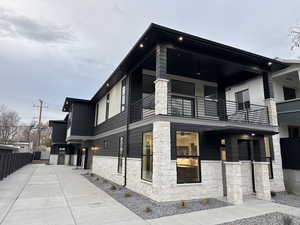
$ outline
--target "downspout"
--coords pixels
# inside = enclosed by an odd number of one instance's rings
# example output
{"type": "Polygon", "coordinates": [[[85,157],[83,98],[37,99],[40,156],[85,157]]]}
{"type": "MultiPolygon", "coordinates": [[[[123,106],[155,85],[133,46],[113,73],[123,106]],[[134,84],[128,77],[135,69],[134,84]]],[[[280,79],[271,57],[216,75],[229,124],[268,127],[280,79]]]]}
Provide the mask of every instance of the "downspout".
{"type": "Polygon", "coordinates": [[[125,159],[124,178],[124,182],[123,187],[126,187],[127,183],[127,158],[129,147],[129,133],[130,115],[130,82],[129,76],[126,76],[127,82],[127,90],[128,90],[126,95],[127,99],[126,104],[127,105],[126,110],[127,114],[126,129],[126,144],[125,159]]]}

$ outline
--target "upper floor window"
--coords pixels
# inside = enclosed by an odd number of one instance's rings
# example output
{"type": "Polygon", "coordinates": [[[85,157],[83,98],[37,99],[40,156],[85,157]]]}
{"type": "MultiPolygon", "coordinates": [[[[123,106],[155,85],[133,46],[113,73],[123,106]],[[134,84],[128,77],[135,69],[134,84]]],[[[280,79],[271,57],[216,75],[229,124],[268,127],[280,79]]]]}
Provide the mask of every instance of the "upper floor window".
{"type": "Polygon", "coordinates": [[[244,90],[236,93],[236,95],[237,109],[240,110],[249,109],[250,107],[250,101],[249,90],[247,89],[248,90],[244,90]]]}
{"type": "Polygon", "coordinates": [[[290,139],[291,138],[300,137],[300,127],[294,126],[288,126],[288,131],[290,139]]]}
{"type": "Polygon", "coordinates": [[[108,93],[106,97],[106,112],[105,116],[106,120],[109,118],[109,112],[110,98],[110,94],[108,93]]]}
{"type": "Polygon", "coordinates": [[[106,149],[108,148],[108,141],[106,140],[104,140],[103,144],[103,148],[106,149]]]}
{"type": "Polygon", "coordinates": [[[99,103],[97,103],[95,109],[95,126],[97,126],[98,122],[99,106],[99,103]]]}
{"type": "Polygon", "coordinates": [[[284,100],[287,100],[296,99],[296,90],[292,88],[283,87],[284,96],[284,100]]]}
{"type": "Polygon", "coordinates": [[[121,112],[125,111],[126,97],[126,79],[124,79],[122,80],[121,91],[121,112]]]}

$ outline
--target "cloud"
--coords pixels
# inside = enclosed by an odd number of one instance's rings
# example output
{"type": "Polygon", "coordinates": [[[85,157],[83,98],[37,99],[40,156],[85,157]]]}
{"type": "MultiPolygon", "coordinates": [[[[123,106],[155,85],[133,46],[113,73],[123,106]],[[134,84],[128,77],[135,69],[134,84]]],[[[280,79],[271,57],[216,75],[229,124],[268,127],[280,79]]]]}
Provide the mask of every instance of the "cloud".
{"type": "Polygon", "coordinates": [[[5,8],[0,8],[0,37],[20,38],[24,38],[30,40],[42,43],[66,43],[75,39],[71,34],[68,27],[64,26],[59,26],[45,23],[45,22],[34,20],[28,17],[22,15],[18,15],[12,11],[4,9],[5,8]]]}

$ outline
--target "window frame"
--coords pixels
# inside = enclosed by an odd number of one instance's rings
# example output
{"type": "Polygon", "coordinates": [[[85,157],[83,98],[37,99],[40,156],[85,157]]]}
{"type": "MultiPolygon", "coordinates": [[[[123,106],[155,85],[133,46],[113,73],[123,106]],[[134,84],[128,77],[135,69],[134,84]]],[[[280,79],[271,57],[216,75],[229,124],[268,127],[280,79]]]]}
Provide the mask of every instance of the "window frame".
{"type": "Polygon", "coordinates": [[[176,130],[175,133],[175,143],[176,167],[176,174],[177,184],[197,184],[202,183],[202,177],[201,164],[200,147],[200,133],[196,131],[182,130],[176,130]],[[199,180],[195,182],[194,181],[184,182],[179,182],[178,179],[178,171],[177,162],[177,158],[197,158],[198,162],[199,178],[199,180]],[[199,155],[179,155],[178,157],[177,150],[177,132],[184,132],[195,133],[197,134],[198,154],[199,155]]]}
{"type": "Polygon", "coordinates": [[[289,138],[296,138],[300,137],[300,127],[298,126],[288,126],[288,132],[289,138]]]}
{"type": "Polygon", "coordinates": [[[235,93],[236,107],[238,111],[241,110],[247,110],[251,108],[250,93],[249,89],[246,89],[236,92],[235,93]],[[248,92],[249,98],[249,105],[245,104],[247,102],[245,102],[243,97],[243,93],[247,91],[248,92]],[[240,107],[239,103],[240,104],[238,100],[238,95],[241,94],[242,94],[242,100],[243,100],[242,104],[242,108],[240,108],[240,107]]]}
{"type": "Polygon", "coordinates": [[[98,120],[99,108],[99,102],[96,103],[95,112],[95,126],[99,125],[98,124],[98,120]]]}
{"type": "Polygon", "coordinates": [[[108,140],[104,140],[103,143],[104,149],[108,149],[108,140]]]}
{"type": "Polygon", "coordinates": [[[110,94],[109,92],[106,96],[106,109],[105,116],[105,120],[108,120],[109,118],[109,114],[110,100],[110,94]]]}
{"type": "Polygon", "coordinates": [[[153,177],[153,131],[145,131],[143,132],[142,133],[142,143],[141,160],[141,180],[142,180],[152,183],[153,177]],[[152,156],[152,167],[151,176],[151,180],[145,179],[143,176],[143,165],[144,167],[143,158],[146,157],[150,157],[150,160],[152,156]],[[144,135],[148,133],[151,133],[152,137],[152,154],[144,154],[144,135]]]}
{"type": "Polygon", "coordinates": [[[124,78],[121,82],[121,97],[120,108],[120,112],[124,112],[126,109],[126,96],[127,92],[126,83],[126,78],[124,78]],[[124,89],[124,94],[123,92],[124,89]]]}
{"type": "Polygon", "coordinates": [[[285,101],[292,100],[297,98],[297,90],[295,88],[287,87],[284,86],[283,89],[283,96],[285,101]],[[291,95],[292,92],[292,97],[290,97],[291,95]]]}
{"type": "Polygon", "coordinates": [[[118,161],[117,172],[121,174],[122,174],[123,170],[123,165],[124,149],[124,136],[120,136],[119,139],[119,146],[118,157],[118,161]]]}

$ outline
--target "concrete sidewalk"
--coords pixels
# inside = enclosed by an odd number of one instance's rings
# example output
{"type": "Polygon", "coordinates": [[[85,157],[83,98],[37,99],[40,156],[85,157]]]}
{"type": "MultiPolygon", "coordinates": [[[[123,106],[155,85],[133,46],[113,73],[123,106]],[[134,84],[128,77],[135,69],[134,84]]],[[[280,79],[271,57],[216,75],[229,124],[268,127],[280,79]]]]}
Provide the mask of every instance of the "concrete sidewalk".
{"type": "Polygon", "coordinates": [[[165,225],[212,225],[249,217],[261,215],[272,212],[280,212],[300,216],[300,209],[274,203],[252,199],[247,200],[245,204],[237,206],[232,206],[177,215],[150,220],[145,221],[106,194],[80,175],[81,171],[72,169],[72,167],[62,166],[28,165],[11,175],[3,181],[0,181],[0,225],[7,225],[82,225],[165,225]]]}
{"type": "Polygon", "coordinates": [[[79,174],[81,172],[70,167],[60,166],[30,165],[23,168],[0,183],[0,196],[5,196],[1,201],[1,215],[2,221],[1,225],[17,225],[21,224],[26,225],[92,225],[100,224],[115,225],[129,224],[136,225],[141,225],[148,224],[143,220],[125,207],[121,205],[105,193],[96,187],[79,174]]]}

